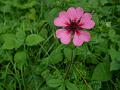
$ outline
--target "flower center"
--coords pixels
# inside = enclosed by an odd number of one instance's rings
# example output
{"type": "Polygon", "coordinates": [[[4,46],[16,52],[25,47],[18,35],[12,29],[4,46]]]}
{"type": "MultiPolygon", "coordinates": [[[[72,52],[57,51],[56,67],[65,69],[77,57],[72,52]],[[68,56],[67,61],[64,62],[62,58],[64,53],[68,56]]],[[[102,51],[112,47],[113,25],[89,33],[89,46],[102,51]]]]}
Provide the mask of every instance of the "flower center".
{"type": "Polygon", "coordinates": [[[76,21],[71,21],[70,19],[70,24],[64,28],[67,30],[75,31],[76,30],[82,30],[81,26],[80,28],[81,25],[79,24],[80,20],[76,21]]]}

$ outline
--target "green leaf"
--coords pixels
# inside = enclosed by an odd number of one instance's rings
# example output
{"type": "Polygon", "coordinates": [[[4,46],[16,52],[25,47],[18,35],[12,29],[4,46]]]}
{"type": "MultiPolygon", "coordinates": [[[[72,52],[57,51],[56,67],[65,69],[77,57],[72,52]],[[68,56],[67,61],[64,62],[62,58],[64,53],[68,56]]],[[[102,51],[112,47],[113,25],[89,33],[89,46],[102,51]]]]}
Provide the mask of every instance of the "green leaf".
{"type": "Polygon", "coordinates": [[[26,60],[27,56],[25,51],[20,51],[16,53],[14,57],[14,60],[18,69],[21,69],[23,65],[24,65],[28,62],[26,60]]]}
{"type": "Polygon", "coordinates": [[[7,4],[5,5],[4,6],[0,8],[0,12],[1,11],[5,13],[11,13],[12,12],[11,7],[11,6],[7,4]]]}
{"type": "Polygon", "coordinates": [[[111,29],[110,29],[108,33],[109,37],[113,42],[114,40],[114,39],[116,35],[116,34],[115,30],[111,29]]]}
{"type": "Polygon", "coordinates": [[[31,11],[26,14],[27,18],[31,20],[35,20],[36,16],[36,12],[34,8],[33,8],[29,10],[31,11]]]}
{"type": "Polygon", "coordinates": [[[19,29],[16,33],[16,39],[15,44],[16,42],[16,48],[18,48],[22,45],[24,44],[25,37],[26,35],[24,31],[20,30],[19,29]]]}
{"type": "Polygon", "coordinates": [[[11,49],[15,48],[15,39],[16,39],[14,34],[4,34],[3,37],[4,41],[5,41],[2,47],[4,49],[11,49]]]}
{"type": "Polygon", "coordinates": [[[72,55],[72,49],[68,47],[64,48],[64,54],[66,58],[70,59],[72,55]]]}
{"type": "Polygon", "coordinates": [[[50,54],[49,59],[49,63],[52,64],[56,64],[63,60],[63,55],[60,50],[55,50],[50,54]]]}
{"type": "Polygon", "coordinates": [[[112,61],[110,65],[110,69],[111,71],[115,70],[119,70],[120,68],[120,62],[114,61],[112,61]]]}
{"type": "Polygon", "coordinates": [[[110,48],[109,53],[111,57],[112,61],[110,65],[110,69],[111,71],[114,70],[119,70],[120,68],[120,52],[115,50],[115,49],[111,47],[111,50],[110,48]]]}
{"type": "Polygon", "coordinates": [[[110,67],[109,63],[105,62],[107,63],[99,63],[94,70],[92,77],[92,80],[105,81],[112,79],[111,78],[110,67]]]}
{"type": "MultiPolygon", "coordinates": [[[[111,22],[109,21],[110,22],[106,22],[106,26],[109,27],[111,27],[111,22]]],[[[114,34],[116,33],[114,32],[113,32],[114,34]]],[[[110,29],[109,32],[111,31],[110,29]]],[[[113,34],[112,33],[112,35],[113,35],[113,34]]]]}
{"type": "Polygon", "coordinates": [[[62,86],[58,87],[58,90],[66,90],[64,85],[60,85],[62,86]]]}
{"type": "Polygon", "coordinates": [[[45,70],[41,73],[41,75],[44,79],[48,80],[51,75],[49,70],[47,69],[45,70]]]}
{"type": "MultiPolygon", "coordinates": [[[[82,82],[80,82],[79,89],[80,90],[92,90],[92,88],[87,86],[87,85],[82,82]]],[[[93,88],[93,90],[94,90],[94,89],[93,88]]]]}
{"type": "Polygon", "coordinates": [[[4,49],[13,49],[15,46],[15,41],[10,39],[10,40],[5,42],[2,47],[4,49]]]}
{"type": "Polygon", "coordinates": [[[54,8],[49,11],[45,13],[47,14],[45,15],[47,20],[48,20],[48,22],[52,27],[53,25],[53,21],[55,17],[56,15],[57,17],[57,15],[60,10],[59,8],[54,8]]]}
{"type": "Polygon", "coordinates": [[[48,31],[46,29],[42,29],[39,34],[46,39],[49,37],[46,35],[48,35],[48,31]]]}
{"type": "Polygon", "coordinates": [[[97,8],[99,4],[97,0],[89,0],[90,7],[95,8],[97,8]]]}
{"type": "Polygon", "coordinates": [[[87,46],[83,46],[81,47],[77,47],[76,50],[76,55],[86,56],[84,55],[86,55],[88,51],[86,47],[87,46]]]}
{"type": "Polygon", "coordinates": [[[28,35],[26,39],[26,44],[29,46],[37,45],[39,43],[45,40],[44,39],[44,38],[39,35],[35,34],[30,34],[32,35],[28,35]]]}
{"type": "Polygon", "coordinates": [[[50,79],[46,81],[47,85],[51,87],[58,87],[59,86],[64,82],[60,79],[50,79]]]}
{"type": "Polygon", "coordinates": [[[79,3],[75,1],[77,3],[74,3],[79,5],[77,6],[80,6],[84,8],[86,12],[87,11],[90,11],[90,6],[88,2],[88,0],[80,0],[80,3],[79,3]]]}
{"type": "Polygon", "coordinates": [[[0,86],[0,90],[4,90],[1,84],[0,86]]]}
{"type": "Polygon", "coordinates": [[[57,89],[50,87],[42,87],[44,88],[40,88],[40,90],[57,90],[57,89]]]}
{"type": "Polygon", "coordinates": [[[42,71],[43,73],[44,69],[45,71],[48,66],[49,60],[48,58],[44,58],[44,60],[43,58],[39,65],[36,65],[34,69],[33,67],[33,69],[36,75],[37,74],[41,74],[42,71]]]}
{"type": "Polygon", "coordinates": [[[103,16],[106,15],[106,16],[112,14],[112,8],[107,6],[103,6],[105,7],[100,7],[96,8],[98,9],[98,13],[99,11],[103,16]]]}
{"type": "Polygon", "coordinates": [[[50,6],[51,6],[55,4],[56,4],[56,0],[43,0],[50,6]]]}
{"type": "Polygon", "coordinates": [[[100,2],[103,6],[104,5],[109,2],[108,1],[108,0],[100,0],[100,2]]]}
{"type": "Polygon", "coordinates": [[[68,90],[78,90],[77,86],[74,84],[68,81],[65,82],[67,83],[65,83],[68,90]]]}
{"type": "Polygon", "coordinates": [[[112,61],[120,61],[120,52],[115,50],[116,49],[112,48],[109,50],[109,53],[111,57],[112,61]]]}
{"type": "Polygon", "coordinates": [[[96,25],[99,25],[99,16],[95,13],[93,16],[93,20],[95,21],[96,25]]]}
{"type": "Polygon", "coordinates": [[[22,5],[21,3],[20,7],[21,9],[25,9],[33,7],[35,4],[36,6],[36,0],[27,0],[28,2],[22,5]]]}
{"type": "Polygon", "coordinates": [[[100,90],[102,86],[102,85],[101,81],[94,81],[90,82],[90,84],[93,90],[100,90]]]}

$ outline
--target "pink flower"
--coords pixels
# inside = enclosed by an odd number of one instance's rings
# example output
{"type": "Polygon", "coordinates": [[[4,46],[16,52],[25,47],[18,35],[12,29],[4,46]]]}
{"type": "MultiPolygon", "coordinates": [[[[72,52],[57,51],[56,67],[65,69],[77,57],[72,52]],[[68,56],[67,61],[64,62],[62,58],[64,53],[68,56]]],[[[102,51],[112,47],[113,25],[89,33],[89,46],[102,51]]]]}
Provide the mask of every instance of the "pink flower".
{"type": "Polygon", "coordinates": [[[54,20],[54,24],[62,29],[58,29],[56,32],[57,39],[58,37],[62,43],[64,44],[68,44],[72,41],[70,40],[73,39],[73,44],[76,46],[80,46],[85,42],[89,42],[90,40],[90,33],[85,31],[85,29],[91,29],[95,26],[95,22],[92,19],[92,15],[89,13],[85,13],[82,8],[79,7],[77,8],[72,7],[70,8],[66,11],[64,11],[60,12],[58,17],[54,20]]]}

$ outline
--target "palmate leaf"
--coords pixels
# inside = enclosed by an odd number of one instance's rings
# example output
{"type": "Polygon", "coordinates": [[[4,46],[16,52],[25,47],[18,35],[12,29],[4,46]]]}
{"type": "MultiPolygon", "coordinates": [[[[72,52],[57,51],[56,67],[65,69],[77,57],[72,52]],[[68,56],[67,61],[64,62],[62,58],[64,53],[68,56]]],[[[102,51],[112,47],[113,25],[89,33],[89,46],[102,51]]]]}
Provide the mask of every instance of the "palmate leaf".
{"type": "Polygon", "coordinates": [[[39,33],[43,38],[47,39],[48,37],[48,33],[47,29],[42,29],[39,33]]]}
{"type": "Polygon", "coordinates": [[[36,12],[34,8],[30,9],[30,10],[26,15],[27,18],[31,20],[35,20],[36,16],[36,12]]]}
{"type": "Polygon", "coordinates": [[[11,13],[12,12],[11,7],[12,6],[5,4],[7,5],[1,6],[0,11],[6,13],[11,13]]]}
{"type": "Polygon", "coordinates": [[[60,79],[50,79],[46,81],[47,85],[51,87],[55,87],[54,88],[59,86],[64,82],[60,79]]]}
{"type": "Polygon", "coordinates": [[[43,41],[44,41],[44,38],[39,35],[35,34],[30,34],[32,35],[28,35],[26,39],[26,44],[29,46],[33,46],[38,44],[43,41]]]}
{"type": "Polygon", "coordinates": [[[22,5],[21,3],[20,8],[21,9],[27,9],[33,7],[35,4],[36,6],[36,0],[28,0],[28,2],[22,5]]]}
{"type": "Polygon", "coordinates": [[[120,52],[115,50],[114,48],[111,48],[109,51],[112,61],[110,65],[110,69],[111,71],[114,70],[119,70],[120,68],[120,52]]]}
{"type": "Polygon", "coordinates": [[[16,38],[14,34],[10,33],[2,35],[4,43],[2,47],[4,49],[11,49],[15,48],[15,40],[16,38]]]}
{"type": "Polygon", "coordinates": [[[50,87],[44,87],[39,90],[58,90],[58,89],[50,87]]]}
{"type": "Polygon", "coordinates": [[[108,62],[103,62],[105,63],[99,63],[94,70],[92,77],[92,80],[102,81],[106,81],[111,79],[110,65],[108,62]]]}
{"type": "Polygon", "coordinates": [[[110,69],[111,71],[115,70],[119,70],[120,68],[120,62],[114,61],[112,61],[110,65],[110,69]]]}
{"type": "Polygon", "coordinates": [[[49,58],[49,64],[57,64],[63,60],[63,55],[61,51],[62,50],[57,49],[53,51],[48,58],[49,58]]]}
{"type": "Polygon", "coordinates": [[[15,44],[16,45],[15,48],[19,48],[20,46],[24,44],[24,42],[26,35],[24,31],[20,30],[19,29],[16,33],[16,37],[15,44]]]}
{"type": "Polygon", "coordinates": [[[52,6],[56,4],[56,0],[44,0],[48,6],[52,6]]]}
{"type": "Polygon", "coordinates": [[[4,43],[2,47],[4,49],[9,49],[18,48],[22,45],[24,44],[25,34],[25,32],[20,30],[16,32],[16,35],[11,33],[3,34],[2,36],[4,43]]]}
{"type": "Polygon", "coordinates": [[[39,74],[38,75],[42,73],[40,72],[42,72],[47,69],[47,68],[49,64],[49,59],[47,58],[43,58],[45,59],[42,59],[39,65],[34,66],[33,71],[34,69],[35,74],[39,74]]]}
{"type": "Polygon", "coordinates": [[[64,54],[66,58],[70,59],[72,55],[72,49],[68,47],[66,48],[64,48],[64,54]]]}
{"type": "Polygon", "coordinates": [[[18,69],[20,69],[27,63],[26,59],[27,61],[27,55],[25,51],[20,51],[16,53],[14,57],[14,60],[18,69]]]}
{"type": "Polygon", "coordinates": [[[66,90],[65,87],[65,85],[60,85],[62,86],[58,87],[58,90],[66,90]]]}
{"type": "MultiPolygon", "coordinates": [[[[86,83],[80,82],[79,89],[80,90],[92,90],[92,87],[89,86],[88,88],[88,85],[84,84],[86,83]]],[[[93,90],[94,90],[94,89],[93,88],[93,90]]]]}
{"type": "Polygon", "coordinates": [[[103,6],[104,5],[108,3],[108,0],[100,0],[100,2],[103,6]]]}
{"type": "Polygon", "coordinates": [[[112,61],[119,61],[120,63],[120,52],[115,50],[115,49],[111,47],[111,50],[110,48],[109,53],[111,57],[112,61]]]}
{"type": "Polygon", "coordinates": [[[100,90],[102,85],[101,81],[91,81],[91,83],[90,84],[93,90],[100,90]]]}
{"type": "Polygon", "coordinates": [[[90,6],[90,7],[95,8],[96,8],[100,5],[99,4],[98,0],[89,0],[89,2],[88,2],[90,6]]]}
{"type": "Polygon", "coordinates": [[[77,86],[74,84],[68,81],[66,81],[65,84],[67,89],[70,90],[78,90],[77,86]]]}

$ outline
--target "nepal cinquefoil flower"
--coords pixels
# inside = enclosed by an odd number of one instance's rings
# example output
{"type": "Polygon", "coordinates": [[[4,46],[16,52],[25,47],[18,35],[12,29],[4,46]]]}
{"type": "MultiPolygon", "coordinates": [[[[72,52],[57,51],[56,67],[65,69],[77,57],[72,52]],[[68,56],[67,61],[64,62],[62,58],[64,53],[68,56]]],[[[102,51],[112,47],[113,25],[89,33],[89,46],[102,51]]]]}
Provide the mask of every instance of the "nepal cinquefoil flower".
{"type": "Polygon", "coordinates": [[[64,11],[60,12],[58,17],[54,20],[54,24],[59,27],[61,28],[57,30],[56,33],[56,37],[60,39],[61,43],[65,44],[69,44],[71,41],[72,40],[73,40],[73,44],[76,46],[80,46],[85,42],[89,42],[90,40],[90,33],[85,31],[86,29],[89,30],[87,29],[91,29],[95,26],[95,22],[92,19],[92,15],[89,13],[84,12],[84,10],[83,9],[79,7],[77,8],[72,7],[70,8],[66,11],[64,11]]]}

